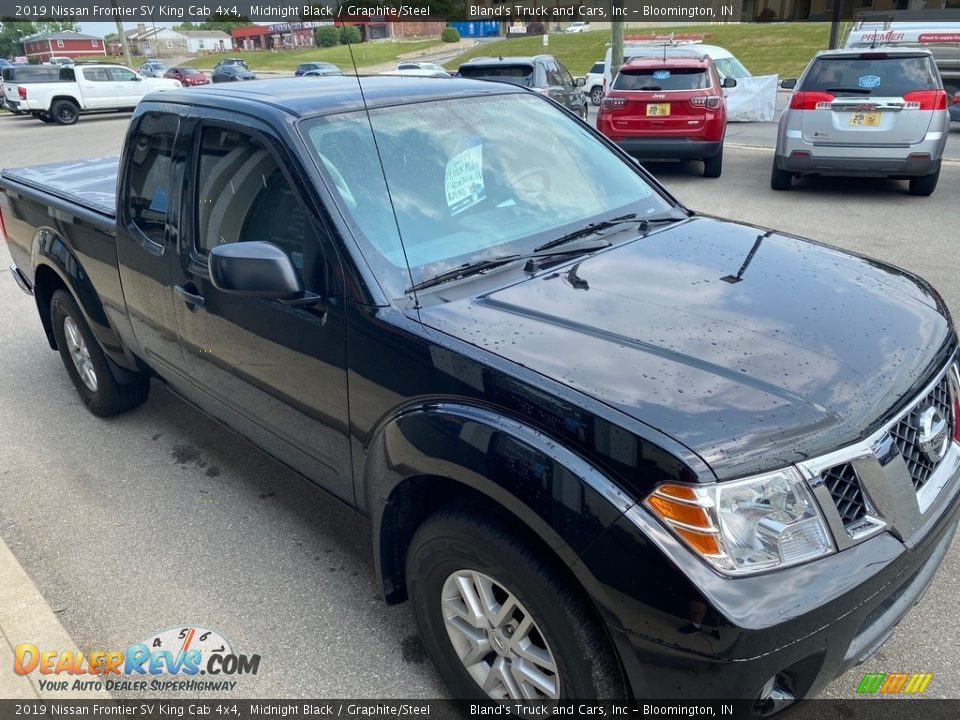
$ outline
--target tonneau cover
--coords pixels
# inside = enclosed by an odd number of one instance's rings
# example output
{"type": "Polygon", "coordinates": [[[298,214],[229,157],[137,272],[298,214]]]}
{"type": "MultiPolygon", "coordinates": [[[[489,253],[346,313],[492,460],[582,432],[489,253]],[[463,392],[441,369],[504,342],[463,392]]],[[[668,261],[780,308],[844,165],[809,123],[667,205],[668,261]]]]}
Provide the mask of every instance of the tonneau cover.
{"type": "Polygon", "coordinates": [[[78,205],[100,214],[115,218],[116,214],[116,187],[120,156],[108,156],[99,158],[76,161],[52,163],[21,168],[4,169],[0,174],[4,179],[27,186],[78,205]]]}

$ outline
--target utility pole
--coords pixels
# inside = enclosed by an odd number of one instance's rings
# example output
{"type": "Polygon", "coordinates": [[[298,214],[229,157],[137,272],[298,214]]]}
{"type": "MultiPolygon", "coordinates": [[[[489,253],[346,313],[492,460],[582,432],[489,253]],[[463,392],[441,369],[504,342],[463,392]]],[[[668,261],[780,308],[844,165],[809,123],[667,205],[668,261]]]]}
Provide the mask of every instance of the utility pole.
{"type": "Polygon", "coordinates": [[[612,7],[614,8],[615,16],[612,22],[611,49],[611,66],[609,69],[611,83],[616,76],[623,62],[624,42],[624,21],[616,18],[623,16],[621,14],[624,7],[624,0],[613,0],[612,7]]]}
{"type": "Polygon", "coordinates": [[[125,32],[119,11],[117,0],[111,0],[111,4],[115,12],[115,20],[121,46],[124,56],[126,66],[132,68],[133,65],[125,32]]]}
{"type": "Polygon", "coordinates": [[[834,0],[834,5],[832,10],[830,34],[829,39],[829,49],[836,49],[838,46],[839,27],[841,22],[843,7],[843,0],[834,0]]]}

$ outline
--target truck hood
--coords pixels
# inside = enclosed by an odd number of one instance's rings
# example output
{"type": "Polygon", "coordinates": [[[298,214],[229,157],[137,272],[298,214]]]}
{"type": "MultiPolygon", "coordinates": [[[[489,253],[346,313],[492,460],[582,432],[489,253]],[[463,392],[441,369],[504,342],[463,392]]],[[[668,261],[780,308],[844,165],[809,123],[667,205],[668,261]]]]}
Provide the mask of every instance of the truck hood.
{"type": "Polygon", "coordinates": [[[575,388],[677,439],[705,460],[721,480],[740,477],[829,452],[863,437],[921,388],[955,341],[948,313],[936,292],[925,282],[900,269],[794,237],[706,217],[697,217],[643,238],[639,238],[478,297],[459,299],[420,310],[422,322],[575,388]]]}

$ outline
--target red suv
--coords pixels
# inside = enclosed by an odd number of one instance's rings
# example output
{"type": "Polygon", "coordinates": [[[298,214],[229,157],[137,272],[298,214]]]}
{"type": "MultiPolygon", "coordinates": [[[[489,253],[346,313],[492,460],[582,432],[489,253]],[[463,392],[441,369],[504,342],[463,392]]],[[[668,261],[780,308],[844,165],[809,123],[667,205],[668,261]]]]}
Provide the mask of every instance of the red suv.
{"type": "Polygon", "coordinates": [[[597,118],[597,129],[635,158],[663,160],[698,159],[704,161],[704,176],[714,178],[721,176],[726,118],[726,112],[723,88],[736,86],[736,81],[730,77],[721,81],[711,60],[705,55],[701,58],[635,58],[623,66],[603,100],[597,118]]]}

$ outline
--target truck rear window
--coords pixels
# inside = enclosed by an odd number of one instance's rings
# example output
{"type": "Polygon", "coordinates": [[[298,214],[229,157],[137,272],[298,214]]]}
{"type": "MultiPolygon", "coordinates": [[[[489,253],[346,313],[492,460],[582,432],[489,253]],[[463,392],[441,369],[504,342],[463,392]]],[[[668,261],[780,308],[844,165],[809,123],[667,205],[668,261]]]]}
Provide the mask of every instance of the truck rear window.
{"type": "Polygon", "coordinates": [[[613,89],[631,91],[670,91],[703,89],[710,87],[709,74],[705,68],[645,68],[639,69],[623,68],[613,84],[613,89]]]}
{"type": "Polygon", "coordinates": [[[939,89],[940,85],[930,57],[926,55],[910,56],[889,56],[881,52],[864,52],[860,56],[848,57],[817,57],[798,90],[827,92],[837,95],[869,95],[885,97],[900,97],[912,91],[919,90],[939,89]]]}

